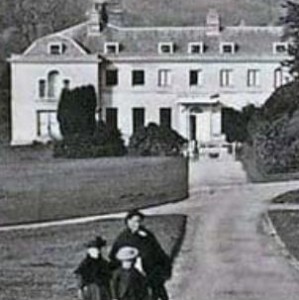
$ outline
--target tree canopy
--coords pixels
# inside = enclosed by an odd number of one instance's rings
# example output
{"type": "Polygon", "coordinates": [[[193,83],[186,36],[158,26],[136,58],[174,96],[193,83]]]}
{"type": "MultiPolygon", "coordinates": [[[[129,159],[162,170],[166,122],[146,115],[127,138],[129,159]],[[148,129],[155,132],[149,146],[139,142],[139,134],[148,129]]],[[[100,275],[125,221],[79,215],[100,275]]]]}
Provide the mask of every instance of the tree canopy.
{"type": "Polygon", "coordinates": [[[289,53],[291,57],[283,63],[290,68],[290,72],[296,81],[299,79],[299,3],[293,0],[289,0],[282,6],[286,9],[286,13],[284,17],[282,17],[282,22],[285,27],[285,38],[290,42],[289,47],[289,53]]]}

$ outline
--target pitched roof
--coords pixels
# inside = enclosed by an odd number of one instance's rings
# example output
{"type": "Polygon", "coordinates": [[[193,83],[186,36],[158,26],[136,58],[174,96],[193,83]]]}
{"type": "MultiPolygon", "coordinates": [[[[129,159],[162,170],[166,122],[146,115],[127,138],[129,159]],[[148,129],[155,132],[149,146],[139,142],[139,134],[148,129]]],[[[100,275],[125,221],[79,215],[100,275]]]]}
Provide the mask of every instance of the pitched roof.
{"type": "Polygon", "coordinates": [[[235,55],[239,56],[258,55],[272,55],[273,47],[273,43],[280,41],[283,32],[281,27],[250,27],[244,26],[224,27],[217,36],[207,36],[207,27],[126,27],[118,27],[111,25],[106,28],[103,32],[88,34],[87,23],[85,27],[76,32],[72,32],[71,36],[80,44],[89,50],[90,53],[104,53],[104,44],[107,42],[119,42],[121,49],[119,55],[124,56],[157,55],[158,44],[162,42],[173,42],[175,47],[175,51],[174,55],[178,54],[183,55],[188,53],[188,43],[197,42],[203,42],[205,49],[204,55],[219,55],[220,42],[231,42],[235,43],[237,50],[235,55]]]}
{"type": "MultiPolygon", "coordinates": [[[[175,49],[174,54],[166,56],[176,57],[181,56],[191,57],[188,53],[188,43],[199,42],[203,42],[205,49],[204,54],[192,54],[193,57],[200,55],[203,59],[206,57],[221,57],[219,49],[222,42],[233,42],[236,46],[236,51],[234,55],[228,55],[236,58],[273,56],[273,43],[281,41],[283,31],[282,27],[274,26],[246,26],[242,25],[238,26],[223,27],[218,36],[209,36],[207,33],[207,27],[202,26],[196,27],[118,27],[110,24],[101,32],[90,32],[88,21],[55,34],[52,34],[42,38],[35,42],[35,47],[31,46],[25,53],[27,55],[46,55],[46,45],[56,39],[60,40],[65,39],[73,42],[71,46],[73,50],[68,53],[71,55],[104,54],[104,46],[106,42],[118,42],[120,46],[120,53],[114,57],[143,57],[147,56],[156,57],[164,57],[158,54],[158,44],[162,42],[173,42],[175,49]],[[82,48],[82,52],[78,51],[78,47],[82,48]]],[[[281,57],[280,54],[275,57],[281,57]]]]}

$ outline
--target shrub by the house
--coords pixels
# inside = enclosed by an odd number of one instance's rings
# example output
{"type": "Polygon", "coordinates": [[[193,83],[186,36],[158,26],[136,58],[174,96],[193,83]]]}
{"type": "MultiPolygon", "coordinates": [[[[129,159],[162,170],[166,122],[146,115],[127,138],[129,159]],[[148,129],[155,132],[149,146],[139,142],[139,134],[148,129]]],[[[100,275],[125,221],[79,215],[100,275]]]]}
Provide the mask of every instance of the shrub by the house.
{"type": "Polygon", "coordinates": [[[241,111],[233,109],[234,108],[226,107],[222,108],[222,131],[226,136],[228,142],[244,142],[248,137],[247,126],[249,121],[251,117],[257,110],[255,106],[251,104],[244,107],[241,111]]]}
{"type": "Polygon", "coordinates": [[[59,103],[58,110],[58,119],[60,126],[60,130],[63,136],[67,137],[75,135],[80,136],[88,136],[92,135],[95,131],[96,125],[95,115],[96,109],[96,95],[95,90],[93,86],[89,85],[76,88],[72,90],[66,89],[62,91],[59,103]]]}
{"type": "Polygon", "coordinates": [[[58,108],[58,119],[63,137],[63,141],[56,141],[54,147],[54,157],[81,158],[108,156],[117,156],[124,155],[126,151],[120,132],[117,128],[110,128],[102,121],[96,123],[96,95],[94,87],[90,85],[76,88],[72,90],[64,89],[61,95],[58,108]]]}
{"type": "Polygon", "coordinates": [[[294,172],[299,170],[299,135],[298,131],[299,123],[299,101],[298,82],[294,81],[276,90],[269,98],[263,106],[258,114],[255,114],[248,126],[249,137],[248,141],[254,152],[257,166],[263,173],[277,173],[294,172]]]}
{"type": "Polygon", "coordinates": [[[166,126],[159,126],[154,123],[150,123],[147,127],[141,127],[131,136],[129,144],[128,151],[130,155],[143,156],[165,156],[180,155],[182,147],[187,141],[174,130],[166,126]]]}

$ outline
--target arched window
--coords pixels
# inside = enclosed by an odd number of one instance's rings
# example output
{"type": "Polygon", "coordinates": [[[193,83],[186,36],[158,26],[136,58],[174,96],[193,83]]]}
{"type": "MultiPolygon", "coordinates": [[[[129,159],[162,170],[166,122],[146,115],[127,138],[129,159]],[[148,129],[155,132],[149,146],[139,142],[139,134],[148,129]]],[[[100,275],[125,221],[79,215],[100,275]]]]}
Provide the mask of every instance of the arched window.
{"type": "Polygon", "coordinates": [[[58,82],[59,72],[57,71],[50,71],[48,75],[48,97],[51,98],[57,98],[58,96],[58,88],[59,80],[58,82]]]}
{"type": "Polygon", "coordinates": [[[283,84],[283,72],[281,68],[278,68],[274,70],[274,87],[275,89],[279,87],[283,84]]]}

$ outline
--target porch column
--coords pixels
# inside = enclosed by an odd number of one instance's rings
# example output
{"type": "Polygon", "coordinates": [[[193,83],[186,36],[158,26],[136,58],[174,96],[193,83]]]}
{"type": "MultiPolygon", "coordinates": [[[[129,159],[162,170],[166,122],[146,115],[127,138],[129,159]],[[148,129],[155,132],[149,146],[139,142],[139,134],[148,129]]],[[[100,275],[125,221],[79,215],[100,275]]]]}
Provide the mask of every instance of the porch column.
{"type": "Polygon", "coordinates": [[[212,131],[212,135],[215,136],[219,136],[222,134],[222,130],[221,126],[222,124],[222,117],[221,106],[218,106],[214,108],[212,114],[212,125],[211,123],[212,131]]]}
{"type": "Polygon", "coordinates": [[[190,131],[189,124],[189,118],[190,114],[189,110],[186,106],[182,105],[180,105],[179,108],[179,114],[178,118],[179,122],[178,131],[181,135],[187,139],[189,139],[189,129],[190,131]]]}

